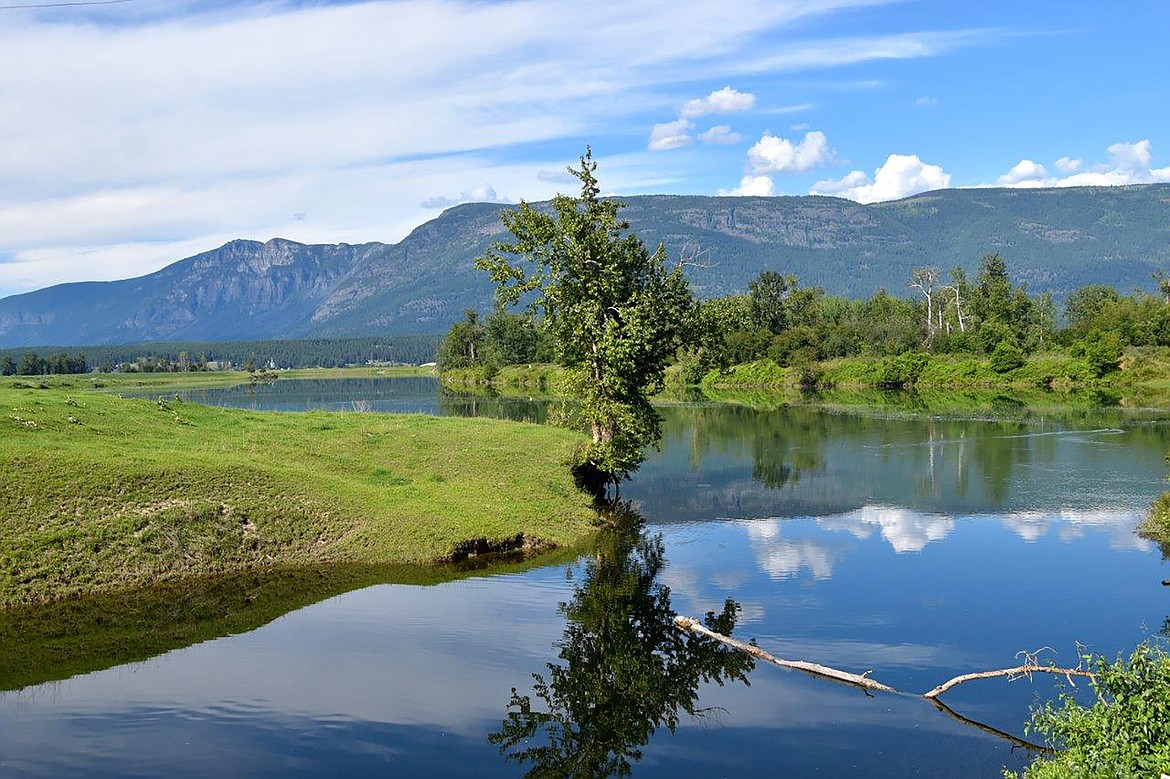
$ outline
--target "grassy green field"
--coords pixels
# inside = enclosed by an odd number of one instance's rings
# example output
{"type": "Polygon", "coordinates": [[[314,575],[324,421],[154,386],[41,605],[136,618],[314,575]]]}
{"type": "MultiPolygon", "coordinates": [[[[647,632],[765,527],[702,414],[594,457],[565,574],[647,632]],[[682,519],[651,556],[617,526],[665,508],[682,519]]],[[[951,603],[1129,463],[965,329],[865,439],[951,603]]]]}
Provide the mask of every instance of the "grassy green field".
{"type": "Polygon", "coordinates": [[[93,389],[117,390],[116,382],[145,377],[82,377],[3,380],[0,390],[0,605],[27,603],[259,567],[335,563],[374,565],[432,562],[449,558],[462,541],[478,538],[501,540],[523,535],[527,545],[574,545],[591,535],[595,516],[588,497],[575,489],[567,465],[581,437],[556,428],[488,420],[350,413],[264,413],[207,407],[171,399],[131,399],[93,389]]]}

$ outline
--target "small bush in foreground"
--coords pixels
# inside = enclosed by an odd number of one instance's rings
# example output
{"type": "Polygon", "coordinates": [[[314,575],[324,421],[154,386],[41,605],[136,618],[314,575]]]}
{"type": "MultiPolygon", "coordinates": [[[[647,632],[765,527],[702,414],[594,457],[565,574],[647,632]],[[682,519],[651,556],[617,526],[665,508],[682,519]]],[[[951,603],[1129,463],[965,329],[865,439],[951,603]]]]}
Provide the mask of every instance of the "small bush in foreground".
{"type": "Polygon", "coordinates": [[[1028,779],[1080,777],[1155,777],[1170,772],[1170,657],[1161,646],[1149,641],[1138,646],[1128,660],[1121,657],[1111,663],[1101,656],[1086,657],[1097,676],[1091,686],[1097,700],[1089,707],[1084,707],[1069,694],[1062,694],[1058,704],[1047,703],[1033,712],[1030,729],[1044,736],[1051,745],[1063,750],[1053,758],[1038,760],[1027,768],[1024,775],[1028,779]]]}

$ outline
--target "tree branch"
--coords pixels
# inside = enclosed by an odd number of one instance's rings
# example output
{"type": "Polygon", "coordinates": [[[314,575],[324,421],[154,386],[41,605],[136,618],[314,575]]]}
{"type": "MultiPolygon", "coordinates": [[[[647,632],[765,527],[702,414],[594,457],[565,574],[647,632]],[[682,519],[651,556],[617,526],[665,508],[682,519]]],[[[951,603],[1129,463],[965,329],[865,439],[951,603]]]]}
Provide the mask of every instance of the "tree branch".
{"type": "Polygon", "coordinates": [[[775,657],[757,646],[728,637],[708,629],[697,620],[677,615],[674,621],[680,629],[703,635],[737,649],[757,658],[776,665],[831,679],[868,690],[895,693],[900,691],[869,678],[864,674],[859,675],[810,662],[786,660],[775,657]]]}

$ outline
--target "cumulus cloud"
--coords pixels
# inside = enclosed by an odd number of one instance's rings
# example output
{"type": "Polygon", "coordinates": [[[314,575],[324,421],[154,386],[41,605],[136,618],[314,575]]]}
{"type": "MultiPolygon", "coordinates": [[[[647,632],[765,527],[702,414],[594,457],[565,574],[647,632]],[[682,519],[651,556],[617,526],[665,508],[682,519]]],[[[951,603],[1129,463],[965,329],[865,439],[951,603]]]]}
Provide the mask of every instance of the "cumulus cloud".
{"type": "Polygon", "coordinates": [[[817,181],[810,190],[810,194],[839,196],[863,203],[870,203],[898,199],[926,191],[945,188],[950,185],[951,177],[941,166],[924,163],[917,155],[891,154],[883,165],[877,169],[872,179],[862,171],[853,171],[841,179],[817,181]]]}
{"type": "Polygon", "coordinates": [[[695,118],[714,113],[726,113],[750,110],[755,104],[756,99],[755,94],[740,92],[728,86],[711,93],[706,98],[698,98],[687,101],[680,111],[680,117],[689,118],[695,118]]]}
{"type": "Polygon", "coordinates": [[[1022,160],[1006,173],[998,178],[994,186],[1026,188],[1033,187],[1108,186],[1148,183],[1170,182],[1170,167],[1156,169],[1152,168],[1153,155],[1150,140],[1146,139],[1136,142],[1125,142],[1113,144],[1107,148],[1108,162],[1099,164],[1085,171],[1083,161],[1065,156],[1057,160],[1053,165],[1065,176],[1052,176],[1043,166],[1028,160],[1022,160]]]}
{"type": "MultiPolygon", "coordinates": [[[[600,152],[607,129],[639,123],[661,98],[706,78],[729,80],[901,57],[930,57],[986,36],[925,33],[826,40],[789,34],[800,22],[871,4],[873,0],[723,4],[681,0],[669,15],[647,0],[596,3],[448,0],[443,2],[213,3],[173,2],[103,5],[101,19],[59,8],[51,15],[7,13],[0,28],[0,49],[21,68],[0,68],[0,222],[17,228],[0,231],[0,258],[24,258],[17,284],[0,277],[0,296],[61,279],[71,261],[74,279],[124,277],[142,266],[120,263],[107,246],[150,245],[150,253],[177,259],[192,242],[210,249],[221,236],[337,241],[398,240],[420,221],[417,202],[431,193],[458,193],[477,180],[534,201],[553,194],[561,183],[537,174],[561,163],[557,143],[578,151],[581,138],[596,138],[600,152]],[[788,47],[759,46],[787,33],[788,47]],[[395,46],[385,46],[385,30],[395,30],[395,46]],[[199,57],[174,57],[176,51],[202,52],[199,57]],[[50,213],[63,203],[68,215],[50,213]]],[[[606,186],[629,191],[662,182],[661,166],[641,159],[620,170],[607,167],[606,186]]],[[[726,87],[708,95],[686,111],[742,110],[748,94],[726,87]]]]}
{"type": "Polygon", "coordinates": [[[477,185],[468,191],[461,192],[457,198],[438,196],[427,199],[420,203],[420,207],[430,209],[445,208],[464,203],[476,202],[497,203],[511,203],[512,201],[506,198],[500,197],[491,185],[485,183],[477,185]]]}
{"type": "Polygon", "coordinates": [[[682,148],[691,144],[693,140],[689,133],[692,126],[691,120],[684,118],[670,122],[655,124],[651,133],[647,147],[649,151],[664,151],[682,148]]]}
{"type": "Polygon", "coordinates": [[[722,196],[771,196],[775,194],[774,183],[771,177],[767,175],[749,175],[742,177],[740,185],[730,190],[719,189],[716,194],[722,196]]]}
{"type": "Polygon", "coordinates": [[[716,125],[704,132],[699,134],[698,138],[704,142],[710,144],[734,144],[739,142],[743,138],[740,133],[732,131],[730,125],[716,125]]]}
{"type": "Polygon", "coordinates": [[[784,138],[766,133],[748,151],[748,160],[757,174],[778,172],[791,173],[806,172],[814,168],[832,161],[836,157],[823,133],[818,131],[812,131],[807,133],[799,143],[794,143],[784,138]]]}
{"type": "Polygon", "coordinates": [[[997,185],[1003,187],[1039,185],[1036,181],[1048,178],[1048,173],[1044,166],[1031,160],[1024,159],[1018,163],[1011,169],[997,179],[997,185]]]}

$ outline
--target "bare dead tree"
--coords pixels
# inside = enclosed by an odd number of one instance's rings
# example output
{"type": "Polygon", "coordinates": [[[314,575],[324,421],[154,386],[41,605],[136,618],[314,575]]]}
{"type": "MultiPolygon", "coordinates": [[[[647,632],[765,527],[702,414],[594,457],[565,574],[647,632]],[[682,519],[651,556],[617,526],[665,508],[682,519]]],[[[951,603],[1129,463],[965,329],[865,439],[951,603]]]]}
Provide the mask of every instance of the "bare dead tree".
{"type": "Polygon", "coordinates": [[[936,331],[936,326],[934,314],[934,287],[938,284],[939,272],[937,268],[930,266],[925,266],[912,269],[911,279],[907,286],[920,292],[925,296],[927,304],[926,322],[927,326],[927,343],[931,340],[936,331]]]}

